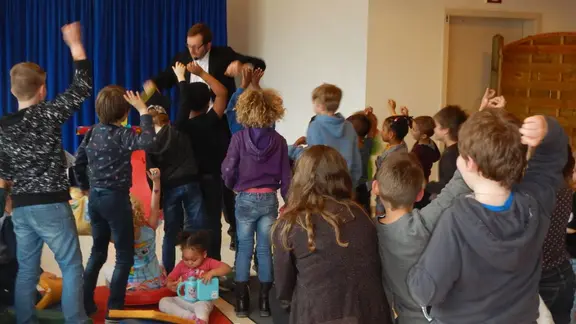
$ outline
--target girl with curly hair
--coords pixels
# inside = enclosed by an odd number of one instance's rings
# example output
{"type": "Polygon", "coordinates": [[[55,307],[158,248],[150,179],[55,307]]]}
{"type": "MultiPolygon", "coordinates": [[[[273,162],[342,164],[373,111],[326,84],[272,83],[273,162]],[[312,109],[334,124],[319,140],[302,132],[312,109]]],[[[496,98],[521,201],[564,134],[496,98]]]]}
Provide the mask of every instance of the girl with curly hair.
{"type": "Polygon", "coordinates": [[[276,292],[280,300],[291,301],[290,323],[333,323],[392,324],[392,318],[381,280],[382,272],[378,249],[378,240],[375,225],[367,214],[353,200],[353,185],[346,161],[335,149],[321,144],[306,149],[297,161],[286,208],[272,229],[272,239],[274,246],[274,268],[276,292]]]}
{"type": "Polygon", "coordinates": [[[281,97],[273,90],[248,89],[240,95],[235,109],[237,121],[245,128],[233,134],[227,153],[221,169],[224,182],[227,187],[237,192],[236,203],[237,248],[235,281],[237,282],[236,291],[236,313],[238,317],[248,317],[250,301],[248,286],[250,267],[254,246],[254,234],[256,233],[256,251],[258,262],[258,275],[260,282],[260,290],[259,307],[261,316],[270,316],[269,295],[273,280],[272,273],[272,259],[270,241],[270,229],[278,214],[278,200],[276,190],[281,189],[282,196],[286,197],[291,178],[291,173],[286,140],[274,130],[273,125],[284,116],[285,110],[281,97]]]}

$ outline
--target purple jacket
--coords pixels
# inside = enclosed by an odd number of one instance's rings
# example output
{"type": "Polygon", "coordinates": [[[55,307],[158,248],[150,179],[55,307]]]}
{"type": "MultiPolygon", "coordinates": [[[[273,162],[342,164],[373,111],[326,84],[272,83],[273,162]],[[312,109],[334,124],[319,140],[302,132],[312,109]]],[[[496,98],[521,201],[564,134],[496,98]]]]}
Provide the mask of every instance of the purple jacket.
{"type": "Polygon", "coordinates": [[[286,198],[292,175],[290,165],[286,140],[272,128],[248,128],[237,132],[232,137],[225,160],[223,161],[221,169],[224,182],[227,187],[237,192],[245,191],[254,188],[270,188],[276,190],[280,188],[282,196],[286,198]]]}

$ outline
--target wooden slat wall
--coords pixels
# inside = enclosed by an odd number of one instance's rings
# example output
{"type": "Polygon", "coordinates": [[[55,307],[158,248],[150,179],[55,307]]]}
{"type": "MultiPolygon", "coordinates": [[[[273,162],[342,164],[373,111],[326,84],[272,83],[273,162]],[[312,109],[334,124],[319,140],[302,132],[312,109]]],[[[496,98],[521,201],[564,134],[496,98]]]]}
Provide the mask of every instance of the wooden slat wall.
{"type": "Polygon", "coordinates": [[[501,84],[500,91],[506,98],[508,102],[508,109],[520,118],[536,114],[543,114],[556,117],[564,127],[571,139],[571,144],[576,145],[576,33],[554,33],[533,36],[505,46],[503,52],[501,84]]]}

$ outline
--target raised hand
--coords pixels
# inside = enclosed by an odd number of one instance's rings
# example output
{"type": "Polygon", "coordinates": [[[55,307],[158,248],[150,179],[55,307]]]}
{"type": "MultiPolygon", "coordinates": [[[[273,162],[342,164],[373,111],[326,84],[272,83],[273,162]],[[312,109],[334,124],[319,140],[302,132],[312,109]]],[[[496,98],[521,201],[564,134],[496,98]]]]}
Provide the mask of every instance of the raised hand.
{"type": "Polygon", "coordinates": [[[243,66],[243,64],[239,61],[237,60],[230,63],[225,72],[225,75],[231,77],[233,77],[238,75],[241,73],[243,66]]]}
{"type": "Polygon", "coordinates": [[[78,45],[82,45],[81,34],[81,26],[79,22],[72,22],[74,23],[64,25],[61,29],[63,36],[63,38],[66,43],[69,47],[77,46],[78,45]]]}
{"type": "Polygon", "coordinates": [[[126,91],[126,94],[124,95],[124,99],[131,105],[138,110],[138,111],[141,115],[143,114],[147,114],[147,107],[146,105],[137,92],[135,93],[132,91],[126,91]]]}
{"type": "Polygon", "coordinates": [[[246,89],[248,88],[252,81],[253,77],[253,71],[251,68],[247,67],[245,67],[242,71],[242,75],[241,88],[246,89]]]}
{"type": "Polygon", "coordinates": [[[546,135],[548,131],[548,127],[547,122],[544,116],[532,116],[525,119],[521,128],[520,127],[520,132],[522,136],[521,139],[522,144],[528,145],[530,147],[537,147],[542,141],[546,135]]]}
{"type": "Polygon", "coordinates": [[[152,168],[146,172],[149,178],[154,182],[160,181],[161,176],[160,169],[156,168],[152,168]]]}
{"type": "Polygon", "coordinates": [[[263,70],[259,68],[254,71],[252,79],[252,85],[255,89],[259,89],[261,88],[260,83],[260,81],[264,74],[264,70],[263,70]]]}
{"type": "Polygon", "coordinates": [[[488,88],[487,88],[483,96],[479,110],[482,110],[488,107],[490,100],[494,98],[496,94],[496,91],[492,89],[488,88]]]}
{"type": "Polygon", "coordinates": [[[506,104],[506,101],[504,97],[503,96],[499,96],[494,98],[493,98],[488,101],[487,108],[494,108],[501,109],[505,108],[506,104]]]}
{"type": "Polygon", "coordinates": [[[393,109],[397,109],[396,108],[397,105],[395,100],[391,99],[389,99],[388,102],[388,106],[393,109]]]}
{"type": "Polygon", "coordinates": [[[306,145],[307,144],[306,137],[303,136],[303,137],[298,138],[294,144],[294,146],[306,145]]]}
{"type": "Polygon", "coordinates": [[[186,66],[180,62],[176,62],[174,66],[172,68],[179,82],[184,81],[185,79],[186,66]]]}
{"type": "Polygon", "coordinates": [[[407,107],[406,106],[402,106],[404,107],[401,107],[400,111],[401,115],[405,116],[409,116],[409,111],[407,107]]]}
{"type": "Polygon", "coordinates": [[[195,75],[200,76],[201,76],[201,74],[205,72],[196,62],[190,62],[186,67],[189,72],[195,75]]]}

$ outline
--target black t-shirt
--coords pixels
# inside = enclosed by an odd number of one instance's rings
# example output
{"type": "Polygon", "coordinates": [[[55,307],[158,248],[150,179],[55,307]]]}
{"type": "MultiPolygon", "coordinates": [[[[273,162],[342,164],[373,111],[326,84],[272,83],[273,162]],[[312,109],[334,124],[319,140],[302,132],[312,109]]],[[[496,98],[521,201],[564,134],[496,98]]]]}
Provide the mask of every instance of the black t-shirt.
{"type": "Polygon", "coordinates": [[[219,116],[214,110],[210,110],[206,114],[200,115],[188,120],[181,126],[181,130],[187,133],[190,137],[193,150],[197,161],[200,174],[211,174],[219,175],[221,172],[221,165],[226,155],[229,141],[228,130],[228,126],[225,120],[219,116]]]}

